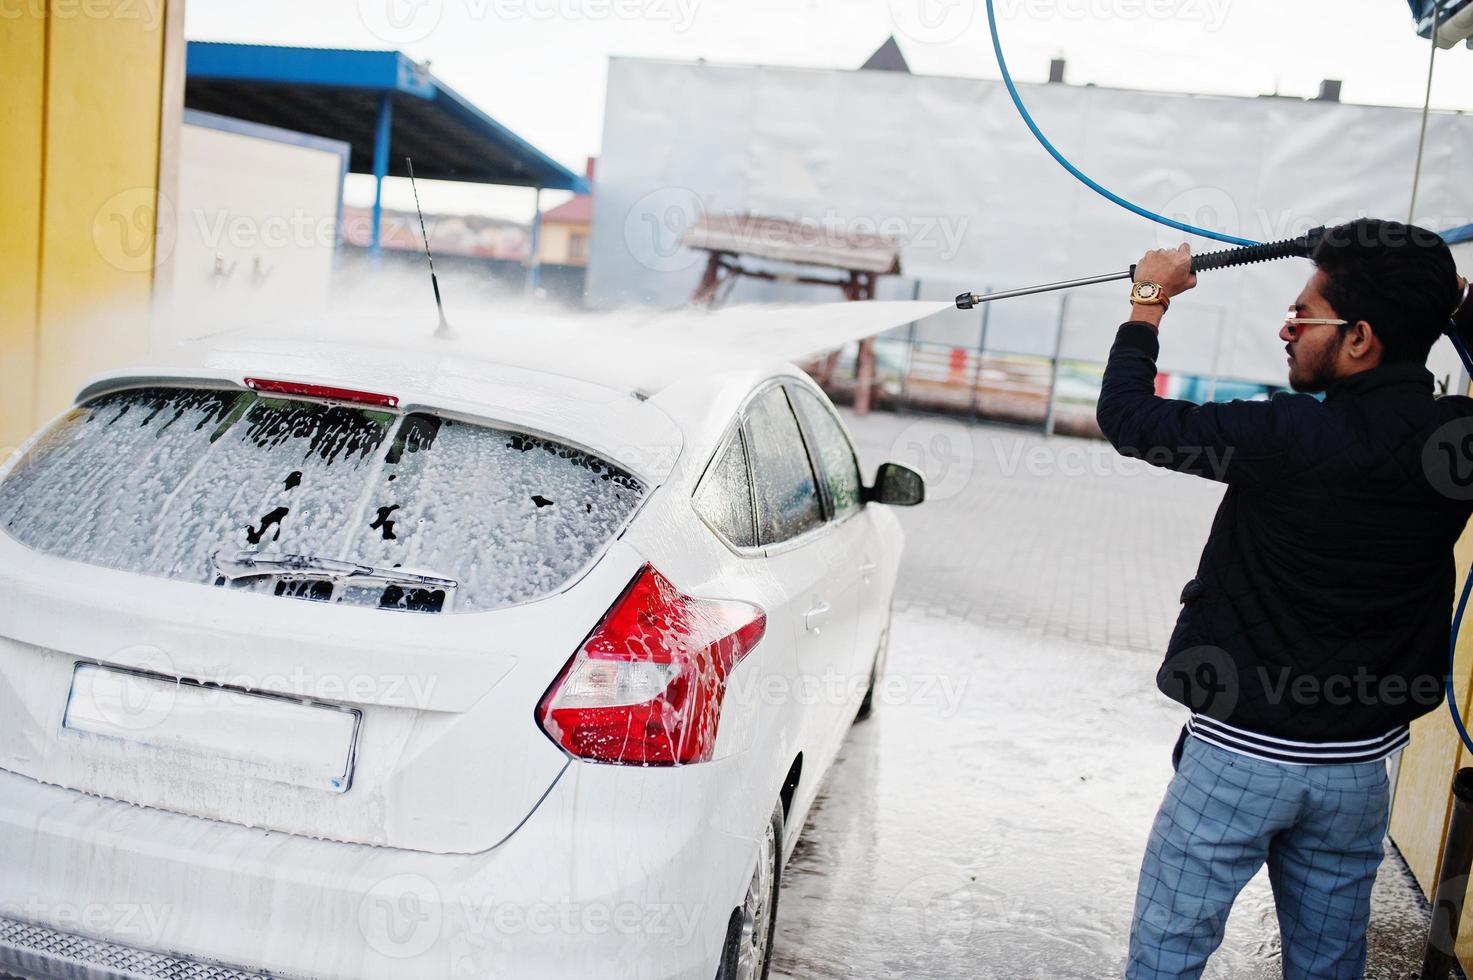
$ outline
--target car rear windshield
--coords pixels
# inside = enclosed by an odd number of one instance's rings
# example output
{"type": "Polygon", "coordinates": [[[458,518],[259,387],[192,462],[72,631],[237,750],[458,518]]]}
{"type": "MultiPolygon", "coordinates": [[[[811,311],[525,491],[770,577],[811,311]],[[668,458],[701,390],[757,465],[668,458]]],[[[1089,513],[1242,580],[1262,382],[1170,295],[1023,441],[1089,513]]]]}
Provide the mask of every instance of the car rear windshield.
{"type": "Polygon", "coordinates": [[[401,415],[355,406],[203,388],[149,387],[104,394],[78,407],[40,438],[0,486],[0,529],[44,554],[151,576],[346,604],[426,612],[477,612],[522,603],[556,591],[586,567],[621,530],[647,491],[638,479],[608,461],[545,437],[423,413],[401,415]],[[302,573],[239,577],[221,575],[221,561],[245,556],[263,560],[295,556],[388,570],[388,582],[302,573]],[[395,580],[402,571],[453,580],[452,588],[423,587],[395,580]]]}

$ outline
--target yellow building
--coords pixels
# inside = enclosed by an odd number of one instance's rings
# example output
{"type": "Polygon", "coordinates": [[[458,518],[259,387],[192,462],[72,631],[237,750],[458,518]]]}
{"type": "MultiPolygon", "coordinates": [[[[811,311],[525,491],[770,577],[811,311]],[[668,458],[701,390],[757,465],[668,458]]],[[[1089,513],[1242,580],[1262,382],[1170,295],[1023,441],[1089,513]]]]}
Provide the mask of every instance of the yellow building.
{"type": "MultiPolygon", "coordinates": [[[[540,264],[570,266],[586,268],[588,263],[588,247],[592,218],[592,194],[580,194],[542,214],[537,257],[540,264]]],[[[592,182],[595,162],[592,157],[588,160],[586,176],[592,182]]]]}
{"type": "Polygon", "coordinates": [[[13,6],[0,21],[0,64],[5,65],[0,94],[0,131],[7,178],[0,182],[0,378],[0,456],[68,403],[85,376],[141,352],[148,342],[147,315],[156,283],[168,279],[170,250],[158,227],[172,229],[171,196],[184,81],[183,2],[175,0],[144,4],[122,0],[97,0],[84,4],[39,0],[13,6]]]}

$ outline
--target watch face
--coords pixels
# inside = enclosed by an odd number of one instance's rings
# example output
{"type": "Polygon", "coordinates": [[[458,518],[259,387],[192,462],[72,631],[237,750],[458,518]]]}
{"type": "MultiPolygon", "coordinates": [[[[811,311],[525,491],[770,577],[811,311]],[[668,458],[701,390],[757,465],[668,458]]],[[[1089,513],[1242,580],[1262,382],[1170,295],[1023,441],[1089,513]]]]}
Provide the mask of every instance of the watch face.
{"type": "Polygon", "coordinates": [[[1138,299],[1149,300],[1157,298],[1160,291],[1158,286],[1153,283],[1136,283],[1135,292],[1138,299]]]}

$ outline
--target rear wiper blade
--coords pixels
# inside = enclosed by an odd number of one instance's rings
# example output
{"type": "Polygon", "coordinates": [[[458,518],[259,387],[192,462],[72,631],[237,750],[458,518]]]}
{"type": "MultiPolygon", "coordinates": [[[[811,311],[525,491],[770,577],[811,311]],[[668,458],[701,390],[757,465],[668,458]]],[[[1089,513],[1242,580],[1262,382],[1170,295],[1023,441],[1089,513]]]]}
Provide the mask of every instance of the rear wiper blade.
{"type": "Polygon", "coordinates": [[[453,579],[394,568],[383,568],[337,559],[295,554],[263,555],[253,552],[241,552],[232,556],[217,552],[212,556],[212,564],[219,575],[229,581],[257,578],[300,578],[352,583],[377,584],[437,590],[456,590],[460,584],[453,579]]]}

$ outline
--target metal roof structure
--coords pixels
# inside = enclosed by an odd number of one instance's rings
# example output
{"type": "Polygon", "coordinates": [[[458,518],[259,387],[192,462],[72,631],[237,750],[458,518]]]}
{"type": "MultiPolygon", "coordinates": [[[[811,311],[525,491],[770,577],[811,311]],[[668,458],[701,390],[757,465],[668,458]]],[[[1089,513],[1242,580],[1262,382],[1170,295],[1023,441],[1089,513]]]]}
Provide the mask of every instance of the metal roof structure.
{"type": "MultiPolygon", "coordinates": [[[[381,184],[384,176],[407,176],[406,157],[413,158],[416,177],[589,193],[589,182],[514,133],[399,51],[310,48],[190,41],[187,48],[185,107],[346,142],[352,147],[349,171],[374,175],[381,184]]],[[[374,238],[377,243],[379,205],[376,196],[374,238]]]]}

